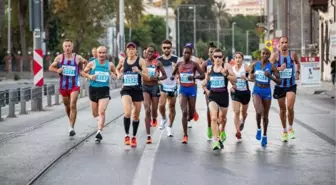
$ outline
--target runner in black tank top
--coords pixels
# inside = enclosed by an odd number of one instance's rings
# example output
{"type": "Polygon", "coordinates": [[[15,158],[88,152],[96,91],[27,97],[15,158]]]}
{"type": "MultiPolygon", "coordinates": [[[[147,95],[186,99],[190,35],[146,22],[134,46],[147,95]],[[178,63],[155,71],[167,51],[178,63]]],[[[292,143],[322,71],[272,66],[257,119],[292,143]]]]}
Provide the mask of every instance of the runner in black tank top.
{"type": "Polygon", "coordinates": [[[145,60],[136,56],[136,43],[131,42],[126,45],[126,49],[127,57],[122,61],[118,64],[117,69],[118,78],[123,80],[123,85],[120,93],[122,97],[123,106],[125,115],[124,116],[124,126],[126,135],[125,138],[125,144],[134,147],[137,145],[136,136],[139,124],[139,116],[143,99],[141,77],[148,79],[146,65],[145,60]],[[131,142],[129,135],[130,122],[132,110],[132,105],[135,110],[133,112],[135,113],[132,115],[133,135],[131,142]]]}
{"type": "Polygon", "coordinates": [[[232,71],[231,67],[228,63],[224,64],[223,57],[224,59],[223,52],[219,49],[215,49],[213,54],[214,64],[211,68],[211,70],[207,72],[206,79],[202,85],[203,89],[209,97],[209,108],[211,119],[211,125],[213,136],[213,150],[218,150],[224,147],[223,143],[226,138],[225,128],[226,122],[226,117],[229,104],[229,96],[227,87],[228,81],[235,82],[235,76],[232,71]],[[210,83],[210,90],[206,86],[209,81],[210,83]],[[221,133],[219,136],[219,125],[221,125],[221,133]]]}

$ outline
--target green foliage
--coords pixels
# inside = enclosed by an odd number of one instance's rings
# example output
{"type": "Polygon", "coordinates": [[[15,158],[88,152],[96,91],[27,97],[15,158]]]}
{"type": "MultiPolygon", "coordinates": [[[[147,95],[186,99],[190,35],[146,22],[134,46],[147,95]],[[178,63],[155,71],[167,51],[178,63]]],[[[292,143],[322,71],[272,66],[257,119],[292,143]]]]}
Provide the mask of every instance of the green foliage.
{"type": "Polygon", "coordinates": [[[260,60],[261,55],[261,51],[259,50],[255,50],[257,51],[253,51],[252,54],[253,59],[258,60],[260,60]]]}
{"type": "Polygon", "coordinates": [[[200,58],[207,59],[208,57],[208,43],[203,42],[205,41],[199,40],[198,39],[197,46],[198,56],[196,57],[202,57],[200,58]]]}

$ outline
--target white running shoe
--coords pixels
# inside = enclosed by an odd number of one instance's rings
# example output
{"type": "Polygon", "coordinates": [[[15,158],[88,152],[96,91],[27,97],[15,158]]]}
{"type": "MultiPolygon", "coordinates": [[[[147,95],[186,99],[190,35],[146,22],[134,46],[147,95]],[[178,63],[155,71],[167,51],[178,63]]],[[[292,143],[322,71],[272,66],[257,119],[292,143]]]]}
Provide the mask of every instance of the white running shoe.
{"type": "Polygon", "coordinates": [[[190,120],[188,123],[188,128],[192,128],[192,124],[190,120]]]}
{"type": "Polygon", "coordinates": [[[173,137],[172,128],[168,126],[166,129],[167,129],[167,136],[169,137],[173,137]]]}
{"type": "Polygon", "coordinates": [[[165,128],[167,121],[167,119],[162,119],[160,120],[159,129],[162,130],[165,128]]]}

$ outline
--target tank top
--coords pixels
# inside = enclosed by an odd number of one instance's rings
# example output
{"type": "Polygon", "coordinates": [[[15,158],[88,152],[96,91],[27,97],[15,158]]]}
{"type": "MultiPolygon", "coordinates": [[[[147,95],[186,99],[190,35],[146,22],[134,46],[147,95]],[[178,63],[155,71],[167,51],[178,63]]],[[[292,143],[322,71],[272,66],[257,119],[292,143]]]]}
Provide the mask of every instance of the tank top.
{"type": "MultiPolygon", "coordinates": [[[[206,62],[206,72],[210,71],[211,70],[213,65],[211,61],[211,59],[208,59],[206,62]]],[[[210,87],[210,81],[209,81],[206,86],[206,87],[209,91],[210,87]]]]}
{"type": "Polygon", "coordinates": [[[148,72],[148,76],[150,77],[154,77],[158,74],[159,70],[158,63],[156,60],[154,60],[150,63],[152,64],[146,64],[146,65],[148,72]]]}
{"type": "Polygon", "coordinates": [[[279,71],[280,76],[281,80],[281,84],[277,86],[284,87],[290,87],[296,84],[295,79],[295,66],[294,62],[291,57],[291,53],[290,50],[287,57],[283,57],[279,50],[279,58],[277,62],[277,67],[281,67],[282,64],[286,63],[286,67],[283,71],[279,71]]]}
{"type": "Polygon", "coordinates": [[[63,68],[63,71],[60,75],[59,73],[60,79],[60,89],[66,90],[70,90],[75,87],[79,87],[80,86],[79,69],[79,68],[76,62],[76,55],[75,53],[74,57],[70,60],[65,59],[65,55],[63,54],[61,63],[59,63],[58,67],[61,68],[63,68]]]}
{"type": "Polygon", "coordinates": [[[90,72],[90,75],[94,75],[96,76],[96,80],[90,80],[90,86],[93,87],[109,87],[110,75],[110,67],[108,59],[107,61],[106,59],[105,64],[100,64],[97,58],[94,60],[95,66],[90,72]]]}
{"type": "Polygon", "coordinates": [[[141,88],[142,84],[141,83],[141,75],[136,72],[133,72],[131,68],[137,66],[141,72],[142,68],[140,67],[139,60],[139,56],[134,63],[134,64],[131,65],[127,63],[127,58],[125,58],[123,69],[123,88],[141,88]]]}
{"type": "Polygon", "coordinates": [[[269,61],[264,68],[262,68],[262,64],[259,60],[254,67],[255,75],[255,79],[256,83],[263,84],[270,84],[270,78],[266,77],[264,73],[266,71],[268,71],[272,76],[272,65],[269,61]]]}
{"type": "Polygon", "coordinates": [[[243,63],[238,72],[236,69],[236,65],[233,66],[233,72],[234,72],[237,79],[236,86],[236,90],[239,91],[249,91],[248,81],[240,77],[246,76],[246,71],[245,69],[246,65],[247,64],[243,63]]]}
{"type": "Polygon", "coordinates": [[[209,74],[210,78],[209,83],[210,81],[210,86],[209,90],[213,92],[222,92],[227,91],[228,79],[220,72],[216,72],[214,71],[214,67],[212,66],[209,74]]]}
{"type": "Polygon", "coordinates": [[[174,55],[173,55],[168,59],[164,59],[162,56],[157,59],[163,64],[163,67],[167,75],[167,78],[165,80],[161,81],[161,84],[164,91],[170,92],[174,92],[176,90],[177,84],[176,79],[172,80],[169,78],[172,76],[173,68],[172,63],[174,63],[176,64],[178,60],[178,57],[174,55]]]}
{"type": "Polygon", "coordinates": [[[190,76],[194,77],[194,63],[193,61],[189,64],[187,64],[187,68],[185,64],[180,65],[178,71],[179,71],[180,85],[180,86],[187,87],[191,87],[195,85],[195,80],[189,80],[188,77],[190,76]]]}

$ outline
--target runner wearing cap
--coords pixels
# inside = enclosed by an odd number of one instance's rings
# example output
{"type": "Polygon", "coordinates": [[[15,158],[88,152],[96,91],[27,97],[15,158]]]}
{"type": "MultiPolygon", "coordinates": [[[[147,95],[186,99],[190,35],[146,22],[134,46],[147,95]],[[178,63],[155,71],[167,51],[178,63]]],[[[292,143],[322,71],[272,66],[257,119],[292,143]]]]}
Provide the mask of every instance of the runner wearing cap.
{"type": "Polygon", "coordinates": [[[126,45],[126,53],[127,57],[122,61],[118,64],[117,69],[118,78],[123,80],[123,85],[120,93],[122,97],[122,100],[124,112],[124,126],[126,137],[125,135],[124,142],[126,145],[130,145],[136,148],[137,142],[136,136],[139,124],[139,115],[141,110],[141,106],[143,99],[142,82],[142,78],[149,80],[147,73],[146,61],[144,59],[137,56],[137,47],[135,43],[131,42],[126,45]],[[130,140],[129,132],[131,120],[132,115],[133,136],[130,140]]]}
{"type": "Polygon", "coordinates": [[[171,77],[172,81],[175,75],[178,75],[180,82],[179,95],[180,93],[180,104],[182,111],[182,120],[184,135],[182,143],[186,144],[188,141],[188,132],[187,134],[188,121],[192,120],[195,110],[196,97],[197,91],[197,87],[195,81],[197,79],[201,80],[204,79],[204,72],[201,68],[199,64],[192,60],[191,61],[192,48],[190,45],[186,45],[183,50],[183,61],[177,63],[176,67],[175,67],[171,77]],[[201,75],[195,76],[196,71],[201,75]]]}

